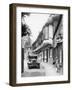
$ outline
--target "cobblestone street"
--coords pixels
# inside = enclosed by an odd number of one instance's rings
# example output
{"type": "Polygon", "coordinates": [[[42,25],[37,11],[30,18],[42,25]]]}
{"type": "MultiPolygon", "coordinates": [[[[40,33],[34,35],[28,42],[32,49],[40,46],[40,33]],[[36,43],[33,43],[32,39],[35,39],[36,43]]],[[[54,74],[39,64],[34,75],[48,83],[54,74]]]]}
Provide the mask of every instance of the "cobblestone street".
{"type": "Polygon", "coordinates": [[[41,76],[57,76],[63,74],[61,73],[57,73],[56,67],[55,66],[48,63],[42,62],[40,64],[40,69],[28,69],[27,62],[26,60],[24,63],[24,69],[25,67],[24,72],[22,75],[22,77],[28,77],[41,76]]]}

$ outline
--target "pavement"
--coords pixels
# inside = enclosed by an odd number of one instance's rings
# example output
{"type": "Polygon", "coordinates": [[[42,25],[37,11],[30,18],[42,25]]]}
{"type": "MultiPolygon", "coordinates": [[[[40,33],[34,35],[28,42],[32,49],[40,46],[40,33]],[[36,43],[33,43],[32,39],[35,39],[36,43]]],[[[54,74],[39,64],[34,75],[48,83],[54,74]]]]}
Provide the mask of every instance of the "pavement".
{"type": "Polygon", "coordinates": [[[57,76],[62,74],[60,73],[59,72],[58,74],[57,69],[54,65],[47,63],[42,62],[42,64],[41,62],[42,66],[44,66],[45,75],[48,76],[57,76]]]}
{"type": "Polygon", "coordinates": [[[40,65],[40,69],[28,69],[27,62],[26,60],[24,63],[24,73],[22,73],[22,77],[31,77],[44,76],[57,76],[62,75],[62,73],[58,73],[56,67],[53,65],[45,62],[41,62],[40,65]]]}

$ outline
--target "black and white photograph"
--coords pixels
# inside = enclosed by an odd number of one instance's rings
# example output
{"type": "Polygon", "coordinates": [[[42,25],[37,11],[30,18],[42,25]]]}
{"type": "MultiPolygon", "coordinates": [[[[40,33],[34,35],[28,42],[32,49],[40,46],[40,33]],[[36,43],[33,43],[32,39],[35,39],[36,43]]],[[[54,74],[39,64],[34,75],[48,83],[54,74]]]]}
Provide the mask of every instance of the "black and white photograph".
{"type": "Polygon", "coordinates": [[[38,13],[32,13],[22,12],[21,15],[21,51],[22,49],[21,54],[21,77],[30,77],[47,76],[58,76],[63,75],[63,15],[61,14],[55,14],[51,13],[51,14],[46,13],[48,14],[38,13]]]}

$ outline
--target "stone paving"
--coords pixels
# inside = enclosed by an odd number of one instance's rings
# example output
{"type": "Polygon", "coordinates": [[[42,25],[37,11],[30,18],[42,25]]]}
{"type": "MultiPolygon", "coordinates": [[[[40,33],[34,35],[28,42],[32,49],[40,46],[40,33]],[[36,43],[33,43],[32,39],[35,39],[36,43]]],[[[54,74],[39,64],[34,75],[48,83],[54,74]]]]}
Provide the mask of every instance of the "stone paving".
{"type": "Polygon", "coordinates": [[[25,70],[24,68],[24,73],[22,73],[22,77],[31,77],[44,76],[57,76],[62,75],[62,73],[58,73],[55,66],[51,64],[43,62],[40,63],[40,69],[28,69],[27,62],[27,61],[24,62],[24,66],[25,70]]]}

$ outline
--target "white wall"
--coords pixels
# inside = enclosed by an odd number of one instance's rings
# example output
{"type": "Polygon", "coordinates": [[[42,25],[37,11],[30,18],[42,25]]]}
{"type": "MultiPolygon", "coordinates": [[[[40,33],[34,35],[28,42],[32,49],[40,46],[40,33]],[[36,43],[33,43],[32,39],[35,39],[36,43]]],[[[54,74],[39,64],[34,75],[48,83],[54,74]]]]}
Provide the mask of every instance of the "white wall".
{"type": "MultiPolygon", "coordinates": [[[[72,90],[72,82],[69,84],[65,84],[51,85],[34,86],[16,87],[12,87],[8,85],[9,81],[9,4],[12,3],[32,3],[43,4],[54,5],[58,5],[56,6],[61,5],[72,6],[72,0],[0,0],[0,90],[72,90]]],[[[71,11],[72,11],[72,7],[71,6],[71,11]]],[[[72,12],[71,13],[71,18],[72,16],[72,12]]],[[[72,25],[71,28],[72,30],[72,25]]],[[[72,76],[72,71],[71,74],[72,76]]],[[[72,34],[72,31],[71,32],[72,34]]],[[[72,39],[72,36],[71,37],[72,39]]],[[[71,49],[72,51],[72,48],[71,49]]],[[[72,62],[71,63],[72,65],[72,62]]],[[[72,69],[72,66],[71,67],[72,69]]],[[[72,78],[71,79],[72,81],[72,78]]]]}

